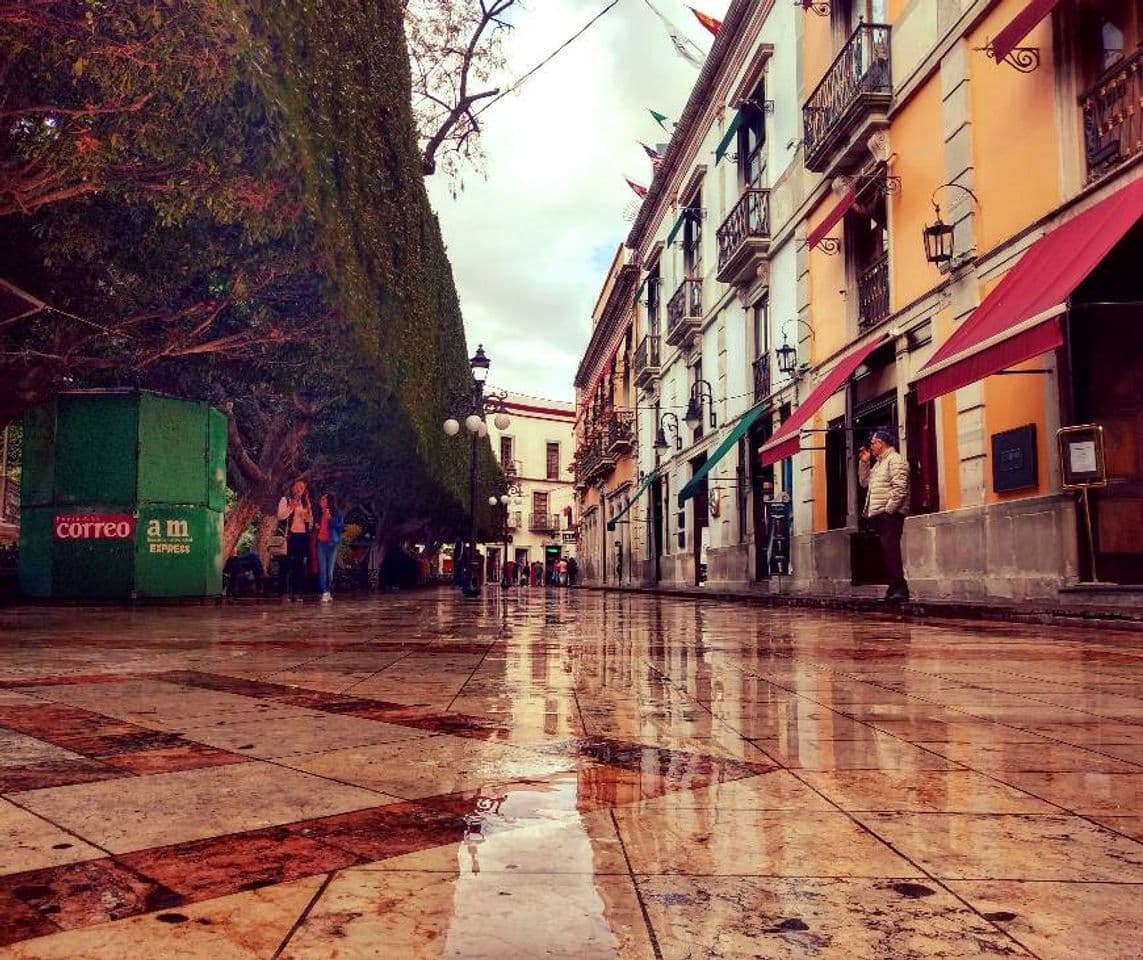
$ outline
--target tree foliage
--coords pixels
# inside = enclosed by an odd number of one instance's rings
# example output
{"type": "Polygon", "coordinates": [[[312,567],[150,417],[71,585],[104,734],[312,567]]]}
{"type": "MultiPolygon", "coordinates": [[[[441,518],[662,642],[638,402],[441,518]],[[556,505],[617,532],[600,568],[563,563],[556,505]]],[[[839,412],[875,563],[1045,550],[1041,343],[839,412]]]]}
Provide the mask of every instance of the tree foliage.
{"type": "Polygon", "coordinates": [[[0,327],[0,423],[24,405],[63,386],[107,383],[152,387],[224,403],[232,411],[231,477],[242,511],[263,509],[294,471],[321,471],[360,492],[382,485],[393,516],[455,526],[465,500],[466,452],[441,434],[445,397],[469,381],[463,325],[444,245],[423,185],[423,156],[411,108],[411,82],[399,0],[310,0],[304,3],[203,0],[0,0],[0,275],[48,303],[50,308],[0,327]]]}

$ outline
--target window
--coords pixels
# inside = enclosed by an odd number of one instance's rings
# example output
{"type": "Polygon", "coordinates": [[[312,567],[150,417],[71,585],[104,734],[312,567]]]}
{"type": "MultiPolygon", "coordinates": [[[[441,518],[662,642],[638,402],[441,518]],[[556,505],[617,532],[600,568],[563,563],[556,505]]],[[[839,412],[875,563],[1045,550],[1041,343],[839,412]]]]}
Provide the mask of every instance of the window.
{"type": "Polygon", "coordinates": [[[738,132],[738,166],[741,186],[745,188],[752,187],[764,187],[766,180],[765,126],[765,93],[764,84],[760,83],[755,89],[746,105],[742,106],[742,115],[743,119],[738,132]]]}
{"type": "Polygon", "coordinates": [[[915,515],[935,512],[940,509],[937,468],[938,462],[935,403],[918,404],[915,392],[910,392],[906,397],[906,431],[904,452],[910,466],[910,513],[915,515]]]}
{"type": "Polygon", "coordinates": [[[752,309],[753,346],[755,360],[765,356],[769,353],[768,318],[768,300],[764,297],[752,309]]]}
{"type": "Polygon", "coordinates": [[[660,331],[661,287],[661,279],[660,266],[657,262],[648,275],[647,290],[648,333],[652,336],[658,336],[660,331]]]}
{"type": "Polygon", "coordinates": [[[549,480],[559,480],[560,462],[560,446],[558,442],[548,442],[546,446],[546,478],[549,480]]]}
{"type": "Polygon", "coordinates": [[[532,508],[534,517],[537,522],[546,522],[548,510],[548,493],[545,491],[533,491],[533,497],[532,508]]]}
{"type": "Polygon", "coordinates": [[[701,278],[702,274],[702,193],[699,189],[688,204],[684,225],[684,238],[683,249],[684,269],[687,278],[701,278]]]}
{"type": "Polygon", "coordinates": [[[500,440],[500,463],[505,472],[509,472],[513,459],[513,437],[501,435],[500,440]]]}

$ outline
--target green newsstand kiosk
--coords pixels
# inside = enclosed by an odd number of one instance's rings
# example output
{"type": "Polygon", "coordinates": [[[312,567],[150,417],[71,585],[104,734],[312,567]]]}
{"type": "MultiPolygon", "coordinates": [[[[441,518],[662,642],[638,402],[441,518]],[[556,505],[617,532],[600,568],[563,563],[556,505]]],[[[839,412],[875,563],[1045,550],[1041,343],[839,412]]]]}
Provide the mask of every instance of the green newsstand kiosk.
{"type": "Polygon", "coordinates": [[[28,597],[59,599],[120,599],[218,596],[221,592],[223,560],[221,550],[226,474],[227,416],[211,406],[138,389],[65,392],[25,413],[19,566],[20,587],[28,597]]]}

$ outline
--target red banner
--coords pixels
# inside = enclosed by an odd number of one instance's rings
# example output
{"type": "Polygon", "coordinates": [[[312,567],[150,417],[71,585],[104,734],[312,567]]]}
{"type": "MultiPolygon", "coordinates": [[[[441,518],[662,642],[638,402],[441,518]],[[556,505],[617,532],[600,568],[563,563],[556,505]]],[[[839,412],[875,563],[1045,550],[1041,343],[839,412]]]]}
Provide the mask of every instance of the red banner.
{"type": "Polygon", "coordinates": [[[129,540],[134,538],[136,518],[131,514],[62,514],[55,517],[53,523],[53,534],[55,539],[64,540],[129,540]]]}

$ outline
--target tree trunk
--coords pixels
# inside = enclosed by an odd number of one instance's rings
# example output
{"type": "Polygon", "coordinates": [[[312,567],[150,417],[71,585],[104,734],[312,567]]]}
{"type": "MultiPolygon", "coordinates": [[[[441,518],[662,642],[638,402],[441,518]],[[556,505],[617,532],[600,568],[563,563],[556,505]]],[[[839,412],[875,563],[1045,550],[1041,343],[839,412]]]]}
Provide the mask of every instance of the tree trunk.
{"type": "Polygon", "coordinates": [[[259,502],[253,497],[240,497],[226,514],[222,540],[223,559],[231,558],[236,548],[239,540],[259,512],[259,502]]]}
{"type": "Polygon", "coordinates": [[[270,567],[269,544],[279,523],[275,513],[269,513],[264,511],[258,521],[258,527],[253,548],[263,562],[264,567],[268,572],[270,567]]]}

